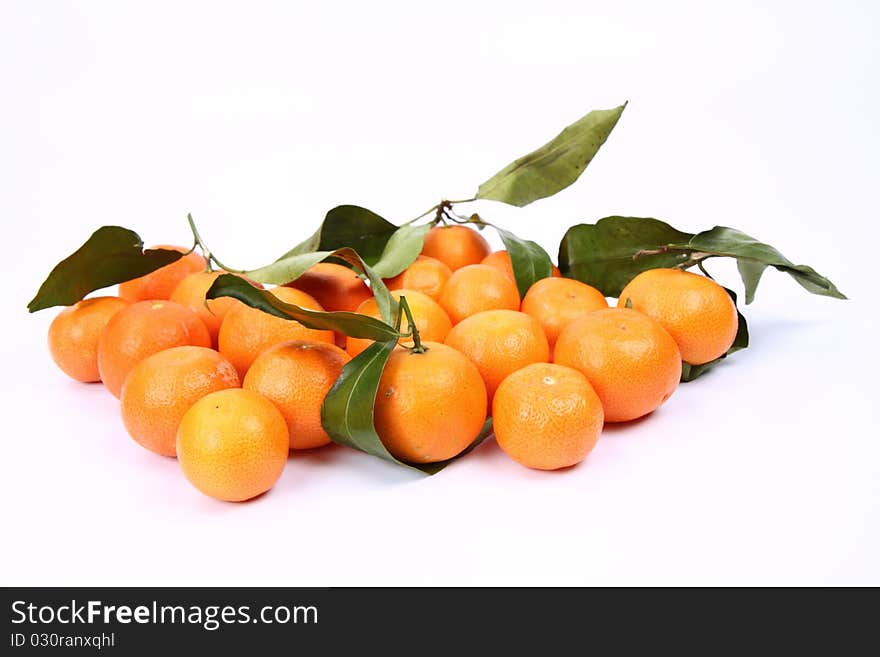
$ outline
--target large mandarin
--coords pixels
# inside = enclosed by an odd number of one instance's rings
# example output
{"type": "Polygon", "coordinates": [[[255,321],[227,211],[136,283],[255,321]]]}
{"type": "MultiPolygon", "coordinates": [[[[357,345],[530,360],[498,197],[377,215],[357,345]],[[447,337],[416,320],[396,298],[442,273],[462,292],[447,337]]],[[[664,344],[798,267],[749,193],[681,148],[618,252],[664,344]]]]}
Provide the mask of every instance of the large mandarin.
{"type": "Polygon", "coordinates": [[[466,449],[479,435],[487,416],[487,398],[485,385],[476,366],[461,353],[441,343],[424,342],[424,353],[415,353],[399,347],[392,353],[380,379],[374,410],[375,428],[384,445],[396,458],[413,463],[428,463],[441,461],[454,457],[466,449]]]}
{"type": "Polygon", "coordinates": [[[547,339],[538,321],[525,313],[509,310],[491,310],[475,314],[453,327],[446,339],[446,344],[458,350],[474,362],[486,384],[490,403],[497,388],[506,376],[528,364],[548,361],[550,353],[547,339]]]}
{"type": "Polygon", "coordinates": [[[629,302],[632,308],[649,316],[661,324],[678,344],[683,361],[693,365],[700,365],[719,358],[733,345],[738,329],[738,316],[735,304],[727,291],[708,277],[676,269],[652,269],[637,275],[622,291],[619,298],[619,305],[624,306],[629,302]]]}
{"type": "Polygon", "coordinates": [[[562,331],[554,349],[554,362],[579,370],[587,377],[602,402],[607,422],[618,422],[633,420],[654,411],[672,395],[680,380],[682,363],[678,345],[659,323],[637,311],[624,308],[610,308],[592,312],[570,323],[562,331]]]}

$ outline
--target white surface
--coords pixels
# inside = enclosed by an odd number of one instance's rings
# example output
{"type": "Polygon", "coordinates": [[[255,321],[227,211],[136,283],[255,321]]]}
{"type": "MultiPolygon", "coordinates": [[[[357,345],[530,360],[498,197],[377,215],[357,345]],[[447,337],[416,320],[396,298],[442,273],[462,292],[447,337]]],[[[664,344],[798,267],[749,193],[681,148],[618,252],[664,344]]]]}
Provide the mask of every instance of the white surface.
{"type": "MultiPolygon", "coordinates": [[[[535,3],[350,3],[246,3],[233,10],[216,3],[3,3],[0,13],[0,191],[7,300],[2,306],[3,424],[0,584],[224,584],[303,585],[385,584],[880,584],[880,445],[877,428],[876,186],[878,179],[877,7],[872,3],[608,3],[535,3]],[[174,461],[148,454],[125,435],[114,399],[99,386],[77,385],[53,368],[43,341],[53,310],[29,317],[23,308],[51,267],[103,223],[134,227],[149,243],[189,241],[184,215],[192,210],[213,250],[234,267],[260,266],[305,236],[334,204],[359,203],[397,221],[408,220],[442,197],[463,198],[508,161],[542,143],[588,109],[612,107],[628,99],[631,104],[603,150],[576,186],[521,211],[486,202],[475,209],[554,250],[567,225],[615,213],[654,216],[693,231],[719,224],[738,226],[830,276],[852,300],[844,302],[809,296],[781,273],[768,272],[749,315],[754,346],[696,383],[682,387],[654,417],[607,431],[587,461],[570,471],[547,474],[520,468],[491,443],[430,479],[341,448],[293,457],[275,490],[251,504],[216,503],[190,488],[174,461]]],[[[734,269],[722,266],[719,277],[738,287],[734,269]]]]}

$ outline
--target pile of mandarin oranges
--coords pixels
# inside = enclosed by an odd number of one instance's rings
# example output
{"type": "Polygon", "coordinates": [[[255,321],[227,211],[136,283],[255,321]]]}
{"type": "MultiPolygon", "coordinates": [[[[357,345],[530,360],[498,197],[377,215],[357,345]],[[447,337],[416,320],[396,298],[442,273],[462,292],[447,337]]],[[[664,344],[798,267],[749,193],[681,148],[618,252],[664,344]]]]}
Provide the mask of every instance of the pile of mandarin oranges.
{"type": "MultiPolygon", "coordinates": [[[[520,298],[507,251],[493,251],[478,231],[462,225],[432,227],[419,257],[403,272],[385,282],[395,298],[406,297],[421,343],[403,337],[383,370],[374,406],[374,428],[391,455],[414,465],[444,461],[462,453],[476,439],[491,415],[496,443],[514,460],[533,469],[554,470],[579,464],[594,447],[606,422],[627,422],[653,412],[675,392],[684,362],[697,366],[720,357],[731,347],[738,329],[736,306],[724,288],[705,276],[676,269],[654,269],[639,274],[623,290],[614,308],[596,288],[558,274],[538,281],[520,298]]],[[[51,323],[48,339],[51,356],[63,372],[80,382],[101,382],[119,400],[124,427],[137,444],[164,457],[176,457],[187,479],[202,493],[228,502],[251,499],[269,490],[281,475],[291,452],[320,448],[332,443],[320,417],[323,400],[348,362],[372,342],[306,326],[252,308],[229,296],[206,301],[205,294],[221,271],[210,271],[203,256],[191,251],[177,261],[140,278],[119,284],[118,295],[88,298],[63,310],[51,323]]],[[[355,312],[379,318],[379,309],[367,283],[349,267],[321,262],[290,284],[269,290],[280,300],[308,309],[355,312]]]]}

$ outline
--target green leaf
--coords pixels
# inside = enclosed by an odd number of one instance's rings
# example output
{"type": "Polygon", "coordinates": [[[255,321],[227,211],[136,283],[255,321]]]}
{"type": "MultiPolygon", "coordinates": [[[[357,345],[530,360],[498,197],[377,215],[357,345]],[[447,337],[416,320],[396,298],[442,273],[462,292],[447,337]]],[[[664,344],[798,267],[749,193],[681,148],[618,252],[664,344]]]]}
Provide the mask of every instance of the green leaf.
{"type": "Polygon", "coordinates": [[[755,260],[743,259],[737,259],[737,265],[740,276],[744,284],[746,295],[745,303],[748,305],[753,301],[758,284],[762,276],[768,265],[755,260]]]}
{"type": "Polygon", "coordinates": [[[657,219],[613,216],[601,219],[595,224],[582,224],[571,227],[561,241],[559,253],[559,267],[563,276],[574,278],[595,287],[607,296],[617,297],[625,285],[638,274],[649,269],[676,266],[687,260],[688,253],[663,251],[669,244],[687,242],[693,235],[679,231],[668,224],[657,219]]]}
{"type": "Polygon", "coordinates": [[[134,231],[118,226],[103,226],[93,233],[81,247],[56,265],[28,305],[29,313],[55,306],[69,306],[81,300],[90,292],[146,275],[181,258],[183,254],[177,251],[161,249],[144,249],[142,240],[134,231]]]}
{"type": "Polygon", "coordinates": [[[811,293],[841,299],[847,299],[829,279],[819,274],[811,267],[804,265],[796,265],[786,258],[776,249],[736,229],[720,226],[716,226],[710,230],[699,233],[691,238],[686,247],[695,252],[703,252],[716,256],[728,256],[737,258],[740,273],[745,287],[747,304],[753,300],[757,286],[764,268],[771,266],[790,275],[803,287],[811,293]]]}
{"type": "Polygon", "coordinates": [[[327,259],[333,252],[329,251],[314,251],[289,255],[278,260],[269,265],[246,272],[247,276],[253,280],[264,284],[285,285],[297,279],[314,265],[327,259]]]}
{"type": "Polygon", "coordinates": [[[256,287],[243,278],[230,274],[221,274],[214,282],[205,295],[207,300],[224,296],[233,297],[249,306],[283,319],[296,320],[308,328],[337,331],[353,337],[376,340],[391,340],[398,338],[398,331],[384,322],[368,316],[349,312],[327,312],[311,310],[283,302],[268,290],[256,287]]]}
{"type": "Polygon", "coordinates": [[[552,276],[553,266],[550,257],[542,247],[533,241],[523,239],[508,231],[495,226],[510,257],[515,279],[521,299],[523,298],[531,286],[538,280],[552,276]]]}
{"type": "Polygon", "coordinates": [[[373,266],[373,270],[376,275],[384,279],[388,279],[398,275],[413,263],[421,252],[426,234],[431,228],[430,223],[421,225],[408,225],[402,226],[395,231],[387,242],[379,259],[373,266]]]}
{"type": "Polygon", "coordinates": [[[747,304],[753,300],[757,286],[765,269],[770,266],[789,274],[803,287],[812,293],[842,299],[846,298],[831,281],[805,265],[795,265],[772,246],[762,243],[738,230],[720,226],[695,234],[684,233],[655,218],[605,217],[594,224],[583,224],[571,227],[560,244],[559,265],[563,275],[578,279],[599,289],[608,296],[618,296],[625,285],[638,274],[649,269],[668,267],[688,268],[710,257],[735,257],[745,287],[747,304]]]}
{"type": "MultiPolygon", "coordinates": [[[[681,382],[689,382],[699,377],[724,359],[737,351],[747,348],[749,344],[749,335],[747,323],[745,318],[737,308],[738,322],[738,329],[733,343],[729,350],[722,356],[710,362],[699,365],[693,365],[683,362],[682,367],[681,382]]],[[[729,289],[725,288],[733,300],[735,305],[737,304],[737,297],[736,293],[729,289]]]]}
{"type": "Polygon", "coordinates": [[[322,424],[334,442],[348,446],[393,462],[405,465],[390,454],[381,441],[374,428],[374,406],[380,380],[385,366],[397,343],[393,339],[374,343],[344,366],[341,374],[325,398],[321,410],[322,424]]]}
{"type": "Polygon", "coordinates": [[[278,260],[284,260],[290,257],[316,251],[332,251],[346,247],[356,250],[370,266],[379,260],[387,243],[398,227],[368,209],[353,205],[342,205],[333,208],[326,215],[319,229],[310,237],[283,255],[278,260]]]}
{"type": "Polygon", "coordinates": [[[345,265],[363,274],[368,280],[382,317],[386,323],[391,324],[396,313],[396,303],[381,278],[364,261],[356,251],[350,248],[340,248],[334,251],[323,251],[295,254],[282,258],[267,266],[245,272],[246,276],[258,282],[279,285],[285,285],[299,278],[303,273],[316,264],[328,258],[345,265]]]}
{"type": "Polygon", "coordinates": [[[510,164],[480,186],[476,198],[494,200],[521,207],[539,199],[553,195],[575,182],[602,146],[617,123],[625,107],[626,103],[614,109],[593,111],[567,127],[553,140],[536,150],[510,164]]]}

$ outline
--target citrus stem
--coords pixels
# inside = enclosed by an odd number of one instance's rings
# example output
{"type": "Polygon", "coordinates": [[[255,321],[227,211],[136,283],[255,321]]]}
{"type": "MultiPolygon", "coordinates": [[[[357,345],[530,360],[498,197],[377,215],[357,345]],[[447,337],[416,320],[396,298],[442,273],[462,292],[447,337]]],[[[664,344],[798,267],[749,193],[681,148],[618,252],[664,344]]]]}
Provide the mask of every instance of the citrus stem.
{"type": "Polygon", "coordinates": [[[437,211],[441,207],[442,203],[433,206],[426,211],[414,218],[404,223],[403,225],[409,225],[428,215],[437,211]]]}
{"type": "Polygon", "coordinates": [[[457,223],[462,223],[454,218],[458,215],[452,212],[452,206],[458,204],[472,202],[478,199],[474,198],[455,200],[443,200],[415,218],[403,224],[408,225],[434,212],[435,216],[431,223],[432,226],[441,223],[445,224],[447,219],[457,223]]]}
{"type": "Polygon", "coordinates": [[[422,345],[419,333],[409,306],[404,295],[399,298],[399,303],[398,314],[402,310],[405,314],[407,318],[409,332],[412,337],[414,345],[411,349],[412,353],[423,353],[428,349],[422,345]]]}
{"type": "Polygon", "coordinates": [[[222,269],[228,272],[242,274],[246,273],[245,271],[228,267],[218,260],[207,246],[200,234],[190,213],[187,213],[187,220],[193,235],[195,242],[201,249],[206,260],[207,264],[208,270],[212,270],[211,264],[212,262],[222,269]]]}

